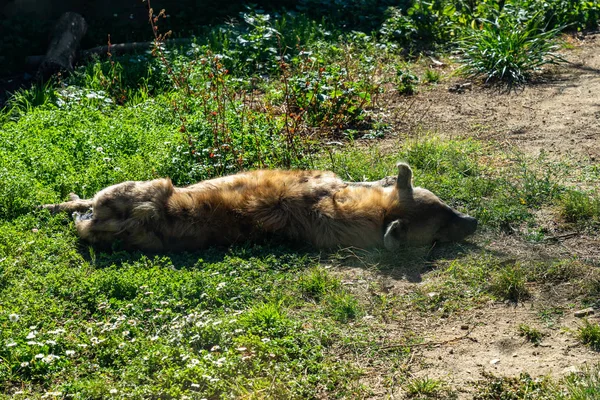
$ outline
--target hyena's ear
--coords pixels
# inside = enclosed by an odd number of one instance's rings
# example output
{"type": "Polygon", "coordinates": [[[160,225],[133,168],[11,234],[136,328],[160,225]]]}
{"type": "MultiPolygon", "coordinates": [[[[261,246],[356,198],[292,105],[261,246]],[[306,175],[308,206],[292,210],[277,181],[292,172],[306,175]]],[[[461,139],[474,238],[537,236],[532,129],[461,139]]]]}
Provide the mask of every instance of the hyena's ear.
{"type": "Polygon", "coordinates": [[[399,190],[412,190],[412,171],[408,164],[401,162],[396,165],[398,169],[398,175],[396,185],[399,190]]]}
{"type": "Polygon", "coordinates": [[[393,251],[399,249],[405,242],[408,228],[407,227],[406,222],[400,219],[392,221],[387,227],[384,236],[384,247],[389,251],[393,251]]]}

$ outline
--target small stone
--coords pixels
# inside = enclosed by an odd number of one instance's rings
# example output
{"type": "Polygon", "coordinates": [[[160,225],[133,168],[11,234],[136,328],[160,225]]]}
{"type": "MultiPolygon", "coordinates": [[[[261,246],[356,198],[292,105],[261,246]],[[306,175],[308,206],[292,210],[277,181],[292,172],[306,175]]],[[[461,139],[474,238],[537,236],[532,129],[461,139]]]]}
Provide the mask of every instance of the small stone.
{"type": "Polygon", "coordinates": [[[467,330],[469,329],[469,325],[465,324],[464,324],[462,325],[461,326],[461,330],[467,330]]]}
{"type": "Polygon", "coordinates": [[[594,314],[594,309],[590,307],[585,309],[575,311],[574,316],[580,318],[590,315],[594,314]]]}
{"type": "Polygon", "coordinates": [[[519,356],[515,353],[511,355],[513,356],[511,357],[515,357],[519,356]]]}
{"type": "Polygon", "coordinates": [[[499,363],[500,361],[500,359],[492,359],[490,362],[490,364],[494,365],[499,363]]]}
{"type": "Polygon", "coordinates": [[[439,293],[435,292],[431,292],[427,294],[430,298],[431,298],[435,297],[439,295],[439,293]]]}
{"type": "Polygon", "coordinates": [[[454,350],[452,348],[450,349],[449,350],[449,354],[454,354],[454,350]]]}

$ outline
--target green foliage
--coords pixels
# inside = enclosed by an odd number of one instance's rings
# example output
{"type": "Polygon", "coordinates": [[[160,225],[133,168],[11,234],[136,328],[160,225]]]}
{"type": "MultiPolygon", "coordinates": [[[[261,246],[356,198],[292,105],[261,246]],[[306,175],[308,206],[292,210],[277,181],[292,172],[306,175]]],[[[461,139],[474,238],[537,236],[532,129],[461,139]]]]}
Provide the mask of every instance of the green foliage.
{"type": "Polygon", "coordinates": [[[409,70],[397,67],[396,72],[396,83],[398,91],[402,94],[411,95],[416,93],[416,86],[419,80],[417,76],[409,70]]]}
{"type": "Polygon", "coordinates": [[[435,84],[440,82],[441,78],[441,75],[439,71],[432,69],[426,69],[424,75],[424,81],[427,83],[431,83],[435,84]]]}
{"type": "Polygon", "coordinates": [[[340,287],[340,281],[329,274],[326,270],[321,267],[316,267],[303,274],[300,278],[298,284],[303,295],[315,300],[319,301],[328,294],[331,293],[340,287]]]}
{"type": "Polygon", "coordinates": [[[489,285],[489,289],[491,293],[505,300],[516,302],[523,300],[529,297],[530,293],[526,285],[526,277],[525,272],[521,266],[516,264],[506,266],[493,275],[489,285]]]}
{"type": "Polygon", "coordinates": [[[542,341],[544,334],[538,330],[529,326],[525,324],[520,324],[518,328],[519,335],[525,337],[524,338],[535,345],[537,345],[542,341]]]}
{"type": "Polygon", "coordinates": [[[583,325],[579,327],[577,335],[579,339],[582,343],[588,345],[592,349],[596,351],[600,351],[600,325],[597,323],[591,323],[587,320],[583,320],[583,325]]]}
{"type": "Polygon", "coordinates": [[[441,380],[426,377],[424,378],[416,378],[409,381],[404,387],[408,399],[439,399],[450,398],[445,382],[441,380]]]}
{"type": "Polygon", "coordinates": [[[478,390],[474,397],[475,400],[535,400],[547,400],[556,399],[557,393],[553,389],[551,382],[545,378],[532,378],[528,373],[521,373],[518,378],[497,377],[488,373],[484,373],[486,380],[480,383],[478,390]]]}
{"type": "Polygon", "coordinates": [[[356,298],[350,294],[342,292],[343,293],[335,293],[326,298],[327,308],[327,313],[335,320],[342,323],[346,323],[358,317],[362,312],[361,307],[356,298]]]}
{"type": "Polygon", "coordinates": [[[522,84],[530,80],[534,73],[541,70],[544,65],[553,64],[563,61],[556,52],[558,48],[555,39],[561,31],[561,27],[545,30],[543,17],[539,13],[531,16],[520,14],[516,9],[514,12],[506,13],[492,21],[482,21],[481,25],[470,30],[460,42],[460,50],[464,53],[461,70],[467,76],[473,78],[484,77],[486,82],[504,83],[510,86],[522,84]]]}
{"type": "Polygon", "coordinates": [[[584,192],[570,189],[566,191],[561,197],[560,204],[561,213],[567,221],[572,222],[585,222],[583,223],[598,222],[600,219],[600,199],[584,192]]]}

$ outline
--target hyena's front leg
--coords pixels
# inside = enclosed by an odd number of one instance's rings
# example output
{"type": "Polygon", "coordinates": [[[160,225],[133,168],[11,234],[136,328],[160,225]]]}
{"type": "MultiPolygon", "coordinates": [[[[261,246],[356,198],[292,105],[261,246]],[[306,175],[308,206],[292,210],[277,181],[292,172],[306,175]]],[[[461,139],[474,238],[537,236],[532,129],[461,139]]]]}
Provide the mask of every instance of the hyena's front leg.
{"type": "Polygon", "coordinates": [[[60,212],[66,212],[70,213],[77,212],[86,212],[92,208],[92,200],[85,200],[81,199],[77,194],[72,193],[69,195],[70,201],[62,203],[56,204],[50,204],[42,205],[41,208],[49,210],[53,215],[60,212]]]}

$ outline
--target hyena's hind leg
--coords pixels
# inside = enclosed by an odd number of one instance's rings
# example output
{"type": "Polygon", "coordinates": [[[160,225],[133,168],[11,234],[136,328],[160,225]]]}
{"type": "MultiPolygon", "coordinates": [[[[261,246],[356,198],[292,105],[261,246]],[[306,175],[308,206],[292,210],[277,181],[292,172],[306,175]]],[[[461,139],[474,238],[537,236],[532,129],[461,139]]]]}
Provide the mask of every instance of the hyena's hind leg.
{"type": "Polygon", "coordinates": [[[42,205],[41,208],[49,210],[53,215],[60,212],[66,212],[70,213],[79,212],[86,212],[92,208],[92,200],[83,200],[77,195],[72,192],[69,196],[70,200],[66,202],[57,204],[50,204],[42,205]]]}

